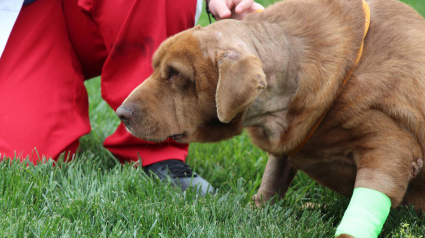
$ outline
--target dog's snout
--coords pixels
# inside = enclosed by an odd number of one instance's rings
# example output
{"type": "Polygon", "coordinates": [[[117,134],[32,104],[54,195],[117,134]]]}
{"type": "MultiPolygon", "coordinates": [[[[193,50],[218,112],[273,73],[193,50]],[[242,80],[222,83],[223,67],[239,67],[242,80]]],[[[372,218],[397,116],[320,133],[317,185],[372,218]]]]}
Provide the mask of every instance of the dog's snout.
{"type": "Polygon", "coordinates": [[[131,107],[127,106],[120,106],[116,111],[116,113],[120,120],[127,126],[129,125],[130,119],[131,119],[133,115],[135,110],[131,107]]]}

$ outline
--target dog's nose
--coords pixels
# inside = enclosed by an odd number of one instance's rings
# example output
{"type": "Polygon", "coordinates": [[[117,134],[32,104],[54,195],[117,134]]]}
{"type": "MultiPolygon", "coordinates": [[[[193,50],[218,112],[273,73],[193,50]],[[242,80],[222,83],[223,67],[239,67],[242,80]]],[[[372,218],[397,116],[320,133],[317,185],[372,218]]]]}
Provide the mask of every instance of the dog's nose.
{"type": "Polygon", "coordinates": [[[134,109],[124,106],[120,106],[116,111],[116,113],[120,120],[127,126],[129,125],[130,120],[132,117],[134,113],[134,109]]]}

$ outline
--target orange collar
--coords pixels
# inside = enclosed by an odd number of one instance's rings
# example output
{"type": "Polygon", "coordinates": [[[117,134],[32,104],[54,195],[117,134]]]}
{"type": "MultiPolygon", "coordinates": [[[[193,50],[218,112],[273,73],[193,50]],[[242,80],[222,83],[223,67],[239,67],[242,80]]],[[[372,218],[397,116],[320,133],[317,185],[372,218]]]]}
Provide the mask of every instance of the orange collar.
{"type": "MultiPolygon", "coordinates": [[[[347,81],[351,76],[353,72],[360,60],[363,50],[364,42],[364,38],[365,38],[369,28],[370,22],[370,9],[368,4],[363,0],[363,8],[365,16],[365,30],[363,40],[360,48],[358,54],[355,64],[353,68],[347,75],[343,82],[341,87],[335,97],[334,102],[347,81]]],[[[301,150],[311,137],[320,124],[323,120],[330,108],[329,108],[318,121],[314,126],[303,142],[297,147],[293,150],[288,153],[289,158],[290,157],[295,157],[296,154],[301,150]]]]}

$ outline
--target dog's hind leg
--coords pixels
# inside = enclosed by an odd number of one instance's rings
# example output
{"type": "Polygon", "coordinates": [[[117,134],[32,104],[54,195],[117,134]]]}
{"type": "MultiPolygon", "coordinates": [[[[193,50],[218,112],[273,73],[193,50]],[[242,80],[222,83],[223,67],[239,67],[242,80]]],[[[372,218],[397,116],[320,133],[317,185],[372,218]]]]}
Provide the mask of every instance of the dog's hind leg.
{"type": "MultiPolygon", "coordinates": [[[[413,205],[416,210],[422,210],[422,212],[425,212],[425,171],[422,170],[413,178],[407,189],[406,195],[405,196],[401,204],[404,205],[413,205]]],[[[423,159],[419,159],[417,160],[421,160],[423,159]]],[[[422,167],[419,168],[422,169],[422,167]]]]}

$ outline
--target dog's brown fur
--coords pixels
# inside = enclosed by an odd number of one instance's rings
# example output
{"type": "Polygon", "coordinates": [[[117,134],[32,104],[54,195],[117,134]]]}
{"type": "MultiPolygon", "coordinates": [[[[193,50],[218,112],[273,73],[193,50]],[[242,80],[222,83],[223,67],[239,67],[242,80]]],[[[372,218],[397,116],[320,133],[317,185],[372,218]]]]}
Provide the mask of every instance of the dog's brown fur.
{"type": "Polygon", "coordinates": [[[403,204],[410,204],[425,211],[425,174],[422,168],[425,149],[425,20],[409,6],[394,0],[368,0],[371,11],[371,22],[360,61],[357,65],[355,61],[362,41],[365,21],[361,0],[287,0],[269,7],[263,12],[249,15],[245,21],[223,20],[204,28],[196,27],[179,34],[165,41],[155,55],[153,61],[154,73],[127,98],[122,107],[135,112],[127,124],[129,131],[142,139],[160,141],[172,136],[182,142],[198,141],[203,142],[219,141],[239,134],[246,127],[253,143],[271,154],[261,186],[255,198],[269,200],[277,191],[283,197],[298,168],[320,183],[346,196],[350,196],[355,187],[367,187],[384,193],[391,199],[393,208],[403,204]],[[330,108],[325,118],[307,143],[294,158],[284,156],[299,146],[319,119],[330,108]],[[346,75],[355,68],[353,73],[339,95],[337,94],[346,75]]]}

